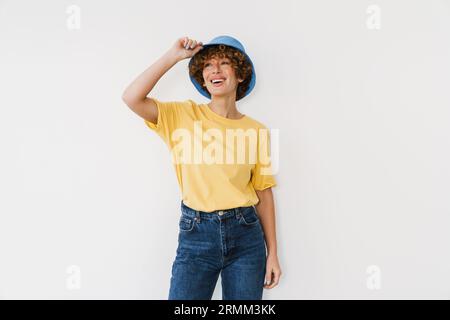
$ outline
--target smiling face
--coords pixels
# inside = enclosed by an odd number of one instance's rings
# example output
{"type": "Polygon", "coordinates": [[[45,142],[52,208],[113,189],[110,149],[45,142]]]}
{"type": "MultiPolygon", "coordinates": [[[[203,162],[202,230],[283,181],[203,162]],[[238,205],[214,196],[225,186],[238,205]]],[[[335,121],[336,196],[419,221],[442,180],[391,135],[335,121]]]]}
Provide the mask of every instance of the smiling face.
{"type": "Polygon", "coordinates": [[[237,85],[244,80],[240,79],[237,79],[235,71],[229,58],[225,57],[221,58],[213,57],[205,61],[203,68],[204,87],[206,87],[211,96],[217,96],[236,95],[237,85]]]}
{"type": "Polygon", "coordinates": [[[211,99],[213,95],[234,95],[236,100],[238,100],[245,96],[251,82],[253,70],[251,63],[241,51],[231,47],[222,44],[206,47],[193,56],[192,60],[189,64],[189,75],[195,82],[203,87],[204,91],[208,92],[211,99]],[[215,85],[210,81],[215,77],[224,79],[223,83],[215,85]]]}

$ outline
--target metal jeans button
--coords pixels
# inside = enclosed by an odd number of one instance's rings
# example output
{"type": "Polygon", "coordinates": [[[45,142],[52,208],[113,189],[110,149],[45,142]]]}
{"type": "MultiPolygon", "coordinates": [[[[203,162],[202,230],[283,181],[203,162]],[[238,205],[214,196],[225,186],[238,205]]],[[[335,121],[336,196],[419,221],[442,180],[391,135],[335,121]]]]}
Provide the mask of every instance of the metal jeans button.
{"type": "Polygon", "coordinates": [[[223,211],[219,211],[218,213],[221,217],[224,213],[223,211]]]}

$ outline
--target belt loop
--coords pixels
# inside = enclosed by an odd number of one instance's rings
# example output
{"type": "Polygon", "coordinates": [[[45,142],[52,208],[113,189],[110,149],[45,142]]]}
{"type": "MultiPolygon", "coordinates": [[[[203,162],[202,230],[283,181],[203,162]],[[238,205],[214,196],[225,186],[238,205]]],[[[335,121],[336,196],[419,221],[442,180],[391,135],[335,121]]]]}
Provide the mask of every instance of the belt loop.
{"type": "Polygon", "coordinates": [[[238,220],[240,217],[240,207],[237,207],[234,209],[236,217],[238,220]]]}
{"type": "Polygon", "coordinates": [[[196,216],[196,218],[195,218],[198,223],[200,223],[201,219],[200,221],[200,214],[199,210],[195,210],[196,216]]]}

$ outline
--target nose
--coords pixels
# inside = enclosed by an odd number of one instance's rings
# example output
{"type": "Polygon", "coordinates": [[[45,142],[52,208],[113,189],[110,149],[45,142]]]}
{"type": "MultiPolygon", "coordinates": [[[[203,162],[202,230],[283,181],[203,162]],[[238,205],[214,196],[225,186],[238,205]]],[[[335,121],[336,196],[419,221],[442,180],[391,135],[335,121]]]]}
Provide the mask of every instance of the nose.
{"type": "Polygon", "coordinates": [[[220,64],[214,63],[213,66],[213,72],[215,72],[219,70],[220,70],[220,64]]]}

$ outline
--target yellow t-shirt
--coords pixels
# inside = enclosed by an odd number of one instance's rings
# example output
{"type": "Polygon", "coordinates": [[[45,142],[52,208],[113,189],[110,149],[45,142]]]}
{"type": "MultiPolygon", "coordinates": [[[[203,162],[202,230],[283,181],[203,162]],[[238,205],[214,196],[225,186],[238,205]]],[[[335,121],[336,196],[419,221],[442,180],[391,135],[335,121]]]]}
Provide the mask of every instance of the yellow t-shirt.
{"type": "Polygon", "coordinates": [[[221,116],[210,109],[207,104],[198,104],[191,100],[163,102],[151,97],[157,105],[158,109],[157,125],[144,119],[147,126],[158,134],[168,146],[181,190],[183,202],[192,209],[208,212],[258,204],[259,200],[255,190],[262,190],[276,185],[270,158],[270,131],[261,123],[251,118],[247,115],[239,119],[231,119],[221,116]]]}

